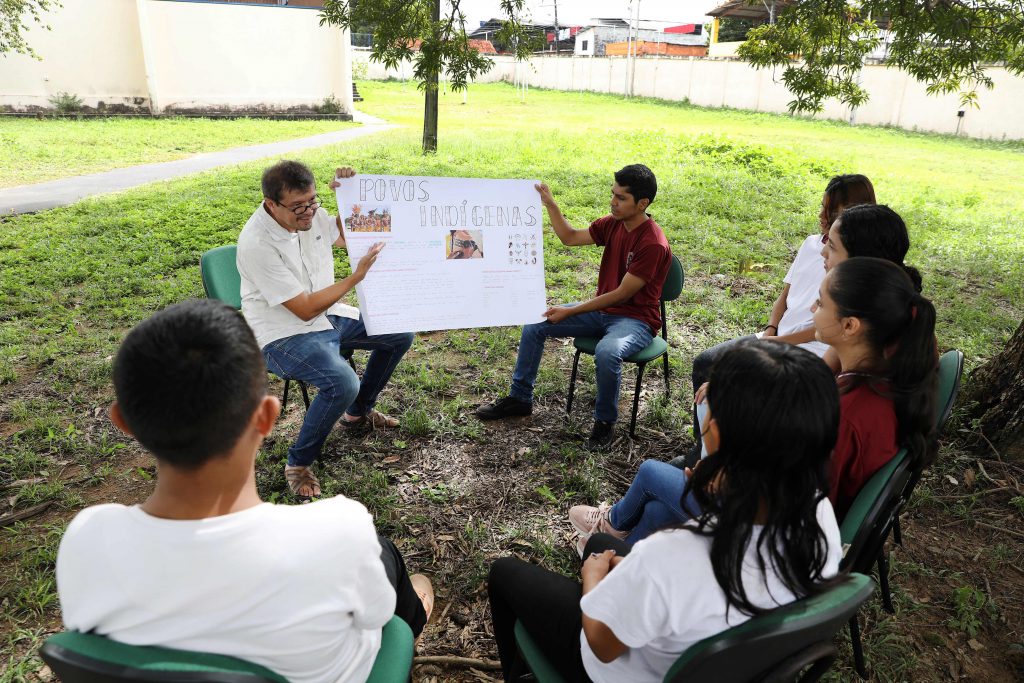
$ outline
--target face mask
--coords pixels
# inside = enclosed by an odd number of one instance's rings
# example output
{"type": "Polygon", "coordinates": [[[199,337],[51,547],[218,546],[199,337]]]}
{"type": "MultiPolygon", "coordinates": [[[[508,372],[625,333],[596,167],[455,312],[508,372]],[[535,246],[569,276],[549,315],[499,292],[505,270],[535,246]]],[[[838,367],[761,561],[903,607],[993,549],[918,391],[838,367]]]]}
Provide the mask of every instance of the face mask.
{"type": "Polygon", "coordinates": [[[708,406],[706,401],[696,405],[696,417],[698,424],[698,429],[701,436],[701,459],[705,458],[709,453],[704,438],[705,431],[704,424],[706,420],[708,412],[708,406]]]}

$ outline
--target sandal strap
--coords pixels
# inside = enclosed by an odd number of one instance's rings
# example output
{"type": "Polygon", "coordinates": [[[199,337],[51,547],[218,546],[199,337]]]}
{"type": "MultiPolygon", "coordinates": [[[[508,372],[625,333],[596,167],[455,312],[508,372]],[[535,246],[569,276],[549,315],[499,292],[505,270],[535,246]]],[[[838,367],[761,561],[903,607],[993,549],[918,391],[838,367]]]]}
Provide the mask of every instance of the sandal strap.
{"type": "Polygon", "coordinates": [[[318,492],[305,497],[311,497],[319,495],[320,483],[310,467],[286,467],[285,472],[286,481],[290,490],[294,495],[299,496],[299,490],[305,487],[308,487],[318,492]]]}

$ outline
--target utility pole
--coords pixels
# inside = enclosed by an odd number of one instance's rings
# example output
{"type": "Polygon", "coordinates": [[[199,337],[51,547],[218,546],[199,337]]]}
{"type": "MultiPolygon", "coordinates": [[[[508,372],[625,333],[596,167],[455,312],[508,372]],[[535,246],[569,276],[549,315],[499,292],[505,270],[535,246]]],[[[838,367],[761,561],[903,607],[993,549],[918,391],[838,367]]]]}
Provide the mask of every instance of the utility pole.
{"type": "Polygon", "coordinates": [[[558,5],[557,0],[554,0],[554,32],[555,46],[556,58],[560,53],[559,33],[558,12],[558,5]]]}

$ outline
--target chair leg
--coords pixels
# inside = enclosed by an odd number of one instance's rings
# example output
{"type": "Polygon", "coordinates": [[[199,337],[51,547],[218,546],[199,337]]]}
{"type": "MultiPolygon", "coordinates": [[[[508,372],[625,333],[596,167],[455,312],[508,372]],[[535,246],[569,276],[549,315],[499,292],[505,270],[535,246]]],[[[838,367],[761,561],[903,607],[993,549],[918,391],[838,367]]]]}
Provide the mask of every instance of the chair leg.
{"type": "Polygon", "coordinates": [[[892,529],[893,537],[894,542],[902,548],[902,538],[900,522],[899,516],[897,515],[894,520],[892,529]]]}
{"type": "Polygon", "coordinates": [[[666,398],[670,397],[670,371],[669,360],[667,350],[663,357],[664,376],[666,393],[666,398]]]}
{"type": "Polygon", "coordinates": [[[888,574],[889,570],[888,563],[884,547],[880,551],[877,561],[879,576],[879,584],[882,603],[885,611],[891,614],[895,612],[891,597],[888,574]]]}
{"type": "Polygon", "coordinates": [[[630,437],[635,438],[635,428],[637,419],[639,399],[642,386],[642,379],[646,363],[640,363],[638,367],[636,383],[634,394],[632,410],[632,414],[629,433],[630,437]]]}
{"type": "Polygon", "coordinates": [[[281,413],[283,414],[287,406],[290,384],[290,380],[286,378],[285,381],[283,396],[282,401],[281,413]]]}
{"type": "Polygon", "coordinates": [[[310,403],[306,384],[302,380],[297,380],[302,394],[306,409],[308,410],[310,403]]]}
{"type": "Polygon", "coordinates": [[[575,354],[569,388],[566,409],[566,415],[570,414],[574,396],[574,392],[578,369],[578,363],[581,355],[581,351],[577,350],[575,354]]]}
{"type": "Polygon", "coordinates": [[[849,623],[855,670],[861,679],[866,679],[868,678],[862,646],[860,630],[858,618],[858,614],[854,613],[849,623]]]}

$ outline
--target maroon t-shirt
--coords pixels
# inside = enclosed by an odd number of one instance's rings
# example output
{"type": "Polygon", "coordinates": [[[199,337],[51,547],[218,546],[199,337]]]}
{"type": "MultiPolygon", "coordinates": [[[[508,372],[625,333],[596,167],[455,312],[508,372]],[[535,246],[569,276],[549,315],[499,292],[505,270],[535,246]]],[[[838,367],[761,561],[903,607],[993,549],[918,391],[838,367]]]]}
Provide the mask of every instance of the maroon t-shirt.
{"type": "Polygon", "coordinates": [[[613,291],[620,285],[627,272],[645,281],[645,285],[625,303],[603,309],[605,313],[630,317],[645,321],[656,334],[661,326],[660,302],[664,281],[671,263],[671,251],[662,229],[650,218],[631,231],[627,231],[623,222],[609,215],[595,221],[589,226],[589,231],[596,244],[605,247],[599,271],[597,296],[613,291]]]}
{"type": "Polygon", "coordinates": [[[887,390],[885,385],[880,386],[877,391],[866,383],[858,386],[840,396],[840,419],[838,439],[832,458],[831,465],[829,498],[833,505],[837,518],[841,523],[864,484],[897,453],[897,418],[892,400],[877,392],[887,390]]]}

